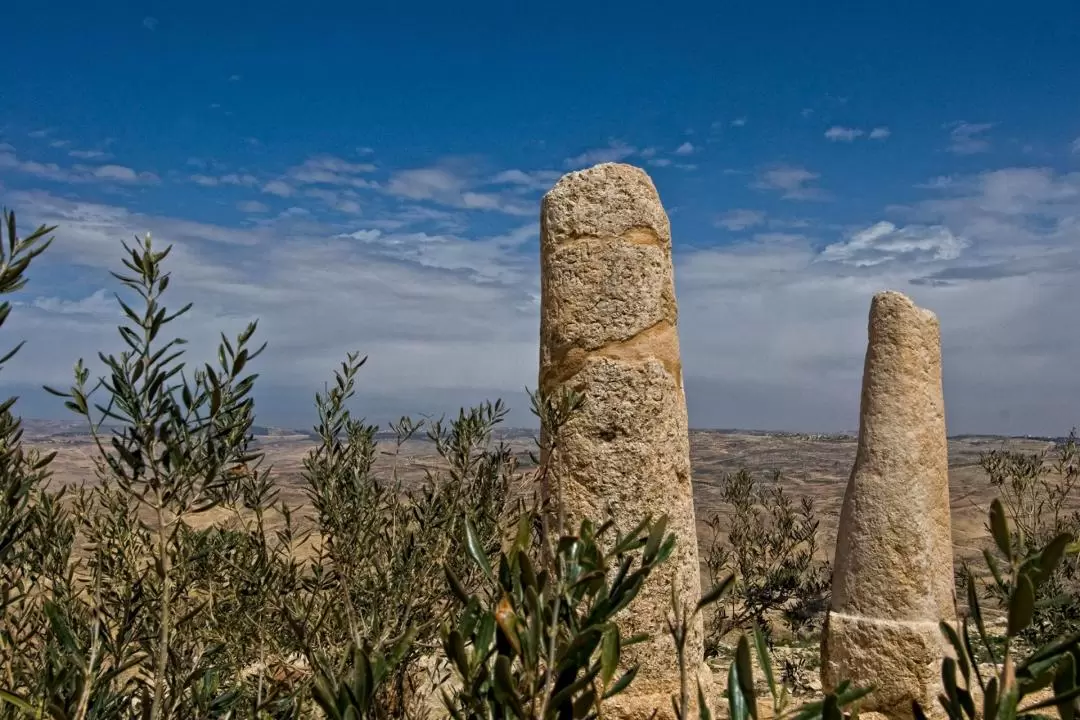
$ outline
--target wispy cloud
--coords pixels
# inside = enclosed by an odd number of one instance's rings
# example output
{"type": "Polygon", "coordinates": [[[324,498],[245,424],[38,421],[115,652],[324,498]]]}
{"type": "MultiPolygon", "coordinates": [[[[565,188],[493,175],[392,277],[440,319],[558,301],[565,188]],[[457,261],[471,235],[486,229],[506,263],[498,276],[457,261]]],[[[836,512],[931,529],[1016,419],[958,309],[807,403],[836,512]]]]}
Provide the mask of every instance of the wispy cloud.
{"type": "MultiPolygon", "coordinates": [[[[531,203],[526,203],[508,193],[484,189],[484,182],[477,178],[473,169],[459,162],[450,162],[438,166],[400,170],[392,173],[385,189],[388,195],[415,201],[429,201],[456,208],[471,210],[494,211],[512,215],[525,216],[536,214],[537,210],[531,203]]],[[[523,177],[513,172],[509,177],[519,181],[523,177]]],[[[508,178],[504,176],[499,184],[505,184],[508,178]]]]}
{"type": "MultiPolygon", "coordinates": [[[[482,388],[473,403],[492,393],[517,392],[534,366],[539,287],[533,260],[518,253],[521,244],[537,237],[536,222],[493,236],[359,230],[316,224],[304,216],[286,217],[254,229],[227,228],[166,217],[139,215],[115,206],[70,201],[36,192],[12,196],[29,223],[59,224],[58,241],[67,263],[103,269],[118,267],[122,239],[151,230],[159,241],[175,245],[167,264],[173,274],[170,305],[196,300],[195,310],[175,327],[188,340],[192,360],[210,359],[218,331],[234,332],[250,319],[261,318],[259,335],[272,341],[260,363],[262,398],[290,397],[283,410],[299,426],[310,410],[310,393],[349,350],[359,349],[372,357],[365,371],[364,384],[388,393],[386,419],[410,406],[408,413],[448,409],[430,405],[432,389],[469,393],[469,388],[482,388]]],[[[71,362],[82,355],[95,365],[96,351],[113,336],[118,310],[98,287],[71,298],[63,286],[37,282],[35,304],[20,307],[12,330],[29,341],[16,370],[12,364],[9,382],[69,383],[71,362]],[[61,354],[47,340],[63,325],[69,341],[61,354]]]]}
{"type": "Polygon", "coordinates": [[[106,151],[93,149],[89,150],[83,150],[75,149],[68,152],[69,156],[77,159],[88,160],[104,160],[112,157],[111,154],[106,152],[106,151]]]}
{"type": "Polygon", "coordinates": [[[221,185],[228,185],[250,187],[256,187],[259,183],[259,179],[250,174],[229,173],[221,176],[214,176],[203,174],[194,174],[189,176],[189,180],[199,185],[206,187],[215,187],[221,185]]]}
{"type": "Polygon", "coordinates": [[[281,197],[289,197],[293,195],[295,191],[291,185],[281,180],[271,180],[263,185],[261,189],[264,193],[272,194],[281,197]]]}
{"type": "Polygon", "coordinates": [[[290,169],[286,174],[287,178],[295,184],[304,185],[318,184],[356,187],[361,188],[374,187],[372,181],[360,176],[377,170],[373,163],[354,163],[332,155],[317,155],[307,159],[301,164],[290,169]]]}
{"type": "Polygon", "coordinates": [[[900,228],[890,222],[883,221],[853,233],[845,240],[831,244],[824,248],[819,257],[822,261],[831,261],[861,267],[870,267],[903,258],[912,262],[923,262],[953,260],[959,257],[967,242],[953,234],[948,228],[941,226],[911,226],[900,228]]]}
{"type": "Polygon", "coordinates": [[[537,171],[524,171],[517,169],[510,169],[498,173],[491,179],[491,183],[496,185],[503,184],[514,185],[535,190],[541,190],[545,191],[551,188],[561,175],[558,171],[541,170],[537,171]]]}
{"type": "Polygon", "coordinates": [[[747,125],[748,121],[747,117],[740,117],[731,121],[730,125],[733,127],[742,127],[747,125]]]}
{"type": "Polygon", "coordinates": [[[832,126],[825,131],[824,137],[830,141],[835,142],[852,142],[859,138],[864,137],[873,140],[884,140],[891,136],[891,132],[888,127],[883,126],[875,127],[868,132],[860,128],[856,128],[840,126],[832,126]]]}
{"type": "Polygon", "coordinates": [[[674,152],[677,155],[685,156],[693,154],[695,152],[695,148],[693,144],[687,141],[682,143],[674,152]]]}
{"type": "Polygon", "coordinates": [[[812,183],[820,177],[818,173],[810,171],[800,166],[785,165],[781,164],[766,168],[759,172],[756,179],[749,185],[753,189],[779,191],[784,199],[803,200],[821,200],[827,198],[827,193],[819,187],[815,187],[812,183]]]}
{"type": "Polygon", "coordinates": [[[160,182],[160,178],[154,173],[145,171],[141,172],[126,166],[109,164],[95,167],[77,164],[69,167],[61,166],[55,163],[43,163],[36,161],[20,160],[13,149],[0,150],[0,168],[9,169],[51,181],[68,183],[115,182],[125,184],[154,184],[160,182]]]}
{"type": "MultiPolygon", "coordinates": [[[[818,225],[790,231],[752,209],[729,210],[716,224],[762,230],[738,243],[704,248],[683,245],[675,254],[680,310],[680,339],[692,424],[816,430],[850,428],[857,420],[867,307],[874,292],[888,288],[904,291],[941,317],[950,426],[954,432],[1058,432],[1075,421],[1071,400],[1080,390],[1072,360],[1080,354],[1080,335],[1060,332],[1071,324],[1080,270],[1080,175],[1041,168],[1008,168],[943,182],[925,200],[888,210],[889,218],[838,232],[818,225]]],[[[364,396],[364,413],[375,421],[404,412],[433,411],[499,395],[528,411],[518,389],[535,382],[539,284],[535,217],[500,231],[405,229],[409,221],[448,217],[429,197],[386,212],[328,221],[298,208],[250,219],[250,227],[237,228],[138,213],[113,205],[64,199],[45,193],[10,193],[29,225],[58,224],[57,261],[77,268],[116,269],[120,240],[151,229],[157,239],[173,243],[171,303],[197,300],[194,312],[176,330],[189,339],[192,361],[211,356],[218,330],[231,332],[257,316],[271,348],[258,360],[260,419],[304,425],[309,421],[311,393],[347,350],[359,349],[371,357],[363,385],[385,389],[386,402],[364,396]]],[[[17,385],[64,384],[76,357],[94,359],[104,337],[113,337],[117,314],[107,292],[93,284],[72,289],[68,276],[97,277],[103,272],[35,276],[25,303],[11,315],[12,333],[29,340],[6,379],[17,385]],[[50,339],[60,330],[70,339],[59,354],[50,339]]],[[[439,166],[459,180],[416,174],[397,179],[414,194],[481,192],[495,176],[439,166]]],[[[760,181],[782,193],[812,185],[816,172],[776,165],[760,181]]],[[[55,400],[23,394],[24,413],[55,400]]],[[[529,173],[504,178],[507,189],[525,188],[529,173]]]]}
{"type": "Polygon", "coordinates": [[[839,126],[834,126],[825,131],[824,136],[827,140],[834,141],[851,142],[864,134],[863,130],[855,128],[850,128],[839,126]]]}
{"type": "Polygon", "coordinates": [[[575,168],[610,162],[619,162],[636,154],[638,149],[619,140],[610,140],[608,146],[585,151],[576,156],[566,159],[564,164],[569,168],[575,168]]]}
{"type": "Polygon", "coordinates": [[[1075,138],[1070,145],[1071,152],[1075,154],[1080,154],[1080,137],[1075,138]]]}
{"type": "Polygon", "coordinates": [[[237,202],[237,209],[246,213],[265,213],[270,210],[269,206],[261,202],[252,200],[237,202]]]}
{"type": "Polygon", "coordinates": [[[718,218],[715,222],[716,225],[732,231],[740,231],[752,227],[764,224],[766,217],[765,213],[760,211],[747,209],[733,209],[718,218]]]}
{"type": "Polygon", "coordinates": [[[967,155],[980,153],[988,151],[990,147],[990,142],[985,136],[986,132],[995,126],[995,123],[971,123],[961,121],[944,125],[950,132],[950,143],[947,149],[951,153],[959,155],[967,155]]]}
{"type": "Polygon", "coordinates": [[[351,215],[361,214],[362,209],[358,194],[354,191],[347,189],[343,190],[320,188],[315,187],[304,191],[304,196],[319,199],[327,208],[351,215]]]}
{"type": "Polygon", "coordinates": [[[152,31],[156,30],[159,25],[159,21],[157,18],[148,16],[143,19],[142,24],[145,29],[152,31]]]}

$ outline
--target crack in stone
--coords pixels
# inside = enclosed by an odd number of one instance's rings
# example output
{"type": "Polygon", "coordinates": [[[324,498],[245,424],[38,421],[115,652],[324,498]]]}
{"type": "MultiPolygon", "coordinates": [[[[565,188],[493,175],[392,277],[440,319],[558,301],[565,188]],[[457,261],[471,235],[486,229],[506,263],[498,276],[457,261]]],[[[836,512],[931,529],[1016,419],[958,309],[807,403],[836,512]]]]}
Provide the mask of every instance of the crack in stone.
{"type": "Polygon", "coordinates": [[[584,244],[590,241],[609,241],[620,242],[634,245],[658,247],[666,251],[670,249],[670,241],[666,238],[660,236],[656,229],[649,226],[633,226],[618,234],[605,234],[601,235],[591,234],[569,235],[553,238],[552,246],[563,246],[577,244],[584,244]]]}
{"type": "Polygon", "coordinates": [[[910,620],[902,620],[886,618],[880,618],[858,615],[853,615],[834,611],[830,611],[829,616],[842,620],[857,623],[863,623],[880,626],[885,626],[904,627],[921,630],[928,629],[933,630],[936,634],[940,629],[939,621],[933,620],[922,621],[910,620]]]}
{"type": "Polygon", "coordinates": [[[627,339],[609,342],[597,348],[588,350],[574,344],[554,352],[540,380],[541,386],[546,392],[570,380],[584,368],[590,359],[602,358],[631,363],[642,363],[652,360],[658,360],[681,388],[681,364],[676,327],[672,321],[665,318],[627,339]]]}

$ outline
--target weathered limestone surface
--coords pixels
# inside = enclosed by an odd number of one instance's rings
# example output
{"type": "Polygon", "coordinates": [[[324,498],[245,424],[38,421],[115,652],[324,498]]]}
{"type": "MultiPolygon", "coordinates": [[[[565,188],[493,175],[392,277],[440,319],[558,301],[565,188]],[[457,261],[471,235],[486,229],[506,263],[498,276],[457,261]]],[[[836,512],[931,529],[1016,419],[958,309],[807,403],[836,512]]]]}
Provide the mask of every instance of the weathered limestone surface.
{"type": "Polygon", "coordinates": [[[861,401],[860,431],[856,458],[843,501],[835,557],[831,607],[822,641],[822,683],[829,690],[845,677],[858,685],[874,685],[878,689],[861,704],[862,710],[896,718],[911,718],[911,700],[919,700],[928,714],[941,714],[936,697],[940,689],[940,661],[951,650],[939,631],[939,621],[955,622],[955,599],[948,483],[948,464],[941,368],[940,333],[937,317],[898,292],[883,292],[872,298],[861,401]]]}
{"type": "MultiPolygon", "coordinates": [[[[605,704],[609,716],[623,718],[672,717],[670,695],[678,693],[679,679],[674,648],[665,625],[672,579],[677,583],[683,599],[692,605],[700,596],[699,566],[690,473],[687,416],[680,361],[669,222],[653,183],[645,172],[629,165],[608,163],[565,175],[543,199],[541,219],[541,273],[540,388],[550,393],[566,385],[586,394],[587,407],[565,428],[552,474],[559,479],[564,505],[572,522],[586,516],[601,520],[609,504],[622,531],[629,530],[646,515],[669,514],[669,529],[679,537],[674,556],[651,578],[624,617],[626,635],[647,631],[654,639],[625,649],[626,664],[640,663],[640,670],[628,693],[605,704]]],[[[689,657],[702,658],[702,628],[699,620],[688,645],[689,657]]],[[[709,684],[708,669],[701,663],[702,683],[709,684]]]]}

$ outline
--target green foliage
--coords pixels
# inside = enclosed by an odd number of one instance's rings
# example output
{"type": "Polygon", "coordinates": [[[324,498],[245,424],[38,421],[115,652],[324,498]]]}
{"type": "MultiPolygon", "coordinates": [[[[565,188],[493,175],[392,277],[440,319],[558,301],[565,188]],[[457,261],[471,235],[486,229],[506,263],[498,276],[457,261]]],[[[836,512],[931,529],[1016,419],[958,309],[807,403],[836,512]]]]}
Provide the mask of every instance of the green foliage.
{"type": "Polygon", "coordinates": [[[797,507],[784,491],[783,476],[777,472],[769,484],[762,483],[749,472],[743,470],[722,476],[721,485],[722,500],[730,507],[726,515],[715,514],[709,521],[713,539],[705,552],[705,562],[714,585],[733,573],[735,580],[727,599],[706,615],[706,655],[716,655],[724,638],[733,631],[758,626],[771,639],[774,615],[779,614],[791,632],[796,635],[805,633],[818,625],[828,605],[831,571],[828,563],[818,559],[817,533],[819,525],[811,498],[805,496],[797,507]]]}
{"type": "MultiPolygon", "coordinates": [[[[1008,518],[1005,505],[995,498],[989,512],[989,527],[996,546],[1008,561],[1003,569],[990,552],[985,554],[997,591],[1008,595],[1006,641],[1000,661],[987,631],[971,570],[965,566],[968,611],[958,629],[942,622],[941,630],[955,651],[956,658],[946,657],[942,664],[942,680],[945,691],[938,699],[951,720],[973,720],[977,717],[998,720],[1012,720],[1018,717],[1035,717],[1038,710],[1055,707],[1063,720],[1072,720],[1077,713],[1080,684],[1076,669],[1080,663],[1080,634],[1061,635],[1018,658],[1017,641],[1029,630],[1036,616],[1039,594],[1045,589],[1067,553],[1076,553],[1075,536],[1062,532],[1038,549],[1024,544],[1008,518]],[[982,652],[992,658],[994,674],[986,678],[980,669],[972,632],[982,645],[982,652]],[[1046,688],[1053,688],[1053,698],[1024,704],[1024,699],[1046,688]],[[981,712],[971,689],[977,686],[983,698],[981,712]],[[1028,548],[1021,553],[1019,547],[1028,548]]],[[[914,706],[915,717],[920,720],[926,715],[917,702],[914,706]]]]}
{"type": "MultiPolygon", "coordinates": [[[[515,540],[494,569],[479,552],[472,555],[493,585],[485,594],[459,595],[464,608],[444,634],[443,647],[459,678],[461,689],[445,698],[454,718],[596,718],[600,702],[627,689],[637,672],[634,666],[618,674],[622,648],[643,638],[624,638],[615,619],[619,612],[630,605],[653,570],[667,559],[674,547],[675,535],[665,532],[666,518],[644,521],[625,535],[616,531],[611,520],[596,528],[590,520],[582,521],[576,533],[561,534],[552,550],[553,562],[543,566],[530,553],[534,515],[521,515],[515,540]]],[[[459,587],[459,581],[450,575],[450,587],[459,587]]]]}
{"type": "MultiPolygon", "coordinates": [[[[163,268],[170,251],[156,249],[148,235],[132,248],[124,244],[124,274],[114,274],[128,295],[120,298],[122,353],[98,356],[107,373],[94,385],[84,361],[76,363],[74,386],[67,391],[47,389],[86,420],[96,448],[94,483],[54,492],[42,489],[48,460],[19,446],[19,424],[5,405],[0,413],[0,479],[4,488],[0,530],[0,718],[28,715],[64,718],[310,717],[321,713],[313,688],[314,678],[356,662],[356,650],[393,659],[374,683],[374,708],[385,716],[404,717],[404,679],[418,654],[439,647],[439,627],[455,606],[444,585],[444,566],[459,568],[463,583],[471,588],[479,575],[465,555],[464,521],[471,519],[482,547],[497,547],[497,520],[514,472],[513,457],[504,446],[491,447],[492,429],[506,414],[499,402],[462,412],[453,423],[432,422],[427,434],[446,466],[431,470],[420,488],[404,489],[394,467],[387,482],[376,476],[375,428],[353,420],[345,407],[359,362],[350,355],[333,391],[316,397],[321,441],[304,463],[316,517],[295,522],[294,509],[281,502],[251,435],[254,375],[245,370],[263,349],[250,347],[254,322],[233,339],[222,336],[216,364],[203,364],[187,377],[182,338],[167,339],[167,328],[191,306],[169,313],[162,301],[171,280],[163,268]],[[302,557],[297,550],[311,546],[314,556],[302,557]]],[[[11,251],[0,271],[0,291],[18,290],[28,261],[45,247],[46,228],[19,242],[6,215],[11,251]]],[[[421,426],[404,418],[395,426],[399,446],[421,426]]]]}
{"type": "MultiPolygon", "coordinates": [[[[425,433],[448,468],[445,475],[429,470],[419,490],[406,493],[395,472],[387,483],[372,473],[378,450],[374,439],[377,428],[352,417],[344,404],[354,393],[355,375],[364,362],[351,354],[325,395],[317,395],[321,444],[306,457],[304,474],[322,545],[309,567],[310,578],[319,580],[286,603],[289,625],[311,664],[322,667],[328,683],[336,682],[318,654],[330,652],[355,659],[357,651],[372,659],[385,649],[388,657],[385,673],[367,687],[385,707],[398,707],[405,703],[416,661],[438,650],[440,628],[456,607],[445,586],[445,569],[454,571],[464,587],[476,588],[482,577],[467,557],[465,523],[474,528],[474,547],[483,554],[497,551],[500,518],[517,468],[508,446],[492,443],[492,431],[507,413],[501,402],[487,403],[460,414],[454,423],[432,422],[425,433]]],[[[404,417],[395,426],[394,464],[405,443],[423,427],[404,417]]]]}
{"type": "MultiPolygon", "coordinates": [[[[1042,453],[1027,454],[1004,449],[992,451],[981,456],[980,464],[1000,493],[1001,507],[990,519],[993,538],[1004,538],[1002,528],[1007,519],[1014,529],[1006,546],[998,539],[995,557],[987,557],[987,563],[1010,562],[1014,555],[1029,555],[1064,533],[1080,537],[1080,515],[1075,508],[1080,485],[1080,469],[1077,464],[1078,450],[1075,429],[1064,442],[1058,443],[1052,454],[1042,453]]],[[[1080,632],[1080,556],[1068,552],[1042,584],[1042,598],[1035,608],[1032,619],[1019,636],[1032,645],[1044,644],[1064,634],[1080,632]]],[[[1007,575],[1004,583],[991,582],[983,585],[986,596],[995,600],[1003,607],[1007,606],[1014,589],[1007,575]]]]}
{"type": "MultiPolygon", "coordinates": [[[[39,516],[34,501],[41,485],[48,477],[47,467],[56,453],[44,457],[32,450],[24,449],[21,442],[22,433],[21,420],[11,412],[18,398],[12,397],[0,403],[0,509],[0,578],[5,589],[17,587],[27,564],[36,560],[24,552],[32,550],[32,544],[22,542],[34,532],[39,516]]],[[[42,226],[25,238],[18,238],[15,213],[4,210],[0,227],[0,295],[7,295],[23,288],[27,282],[25,273],[33,259],[46,250],[53,240],[46,235],[56,228],[42,226]]],[[[0,595],[0,611],[19,599],[17,595],[27,589],[21,588],[14,597],[8,593],[0,595]]],[[[6,322],[11,310],[11,304],[5,300],[0,303],[0,328],[6,322]]],[[[0,368],[17,354],[24,343],[20,343],[0,357],[0,368]]]]}

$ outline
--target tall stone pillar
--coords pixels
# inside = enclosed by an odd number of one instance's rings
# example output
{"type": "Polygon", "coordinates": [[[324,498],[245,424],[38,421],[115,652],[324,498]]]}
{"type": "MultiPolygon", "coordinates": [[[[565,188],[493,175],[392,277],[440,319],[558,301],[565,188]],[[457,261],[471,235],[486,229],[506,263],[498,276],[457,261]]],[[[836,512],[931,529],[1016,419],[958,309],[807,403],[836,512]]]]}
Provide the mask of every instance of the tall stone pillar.
{"type": "Polygon", "coordinates": [[[860,429],[856,458],[843,501],[835,555],[831,605],[822,640],[822,682],[830,690],[845,678],[860,686],[875,685],[876,691],[862,701],[861,709],[894,718],[912,718],[911,703],[917,699],[928,714],[939,716],[940,662],[950,650],[939,629],[940,620],[956,623],[948,474],[948,454],[943,398],[939,323],[936,316],[897,292],[882,292],[873,297],[869,318],[869,333],[861,397],[860,429]]]}
{"type": "MultiPolygon", "coordinates": [[[[563,176],[543,199],[541,214],[541,273],[540,388],[549,394],[566,385],[586,395],[586,408],[564,428],[551,470],[560,484],[562,501],[572,523],[586,516],[602,522],[606,507],[613,507],[618,528],[627,532],[649,513],[655,518],[666,513],[678,543],[672,557],[649,580],[633,604],[620,618],[627,636],[646,631],[653,639],[624,649],[627,664],[640,663],[639,673],[627,693],[605,703],[609,717],[627,718],[672,717],[670,697],[679,693],[679,678],[674,647],[666,628],[672,580],[676,582],[682,598],[692,606],[700,597],[700,574],[690,471],[687,417],[679,348],[669,222],[652,181],[643,170],[628,165],[607,163],[563,176]]],[[[692,630],[687,653],[692,662],[691,693],[696,696],[696,673],[703,671],[702,684],[710,682],[703,658],[702,629],[700,619],[692,630]]]]}

